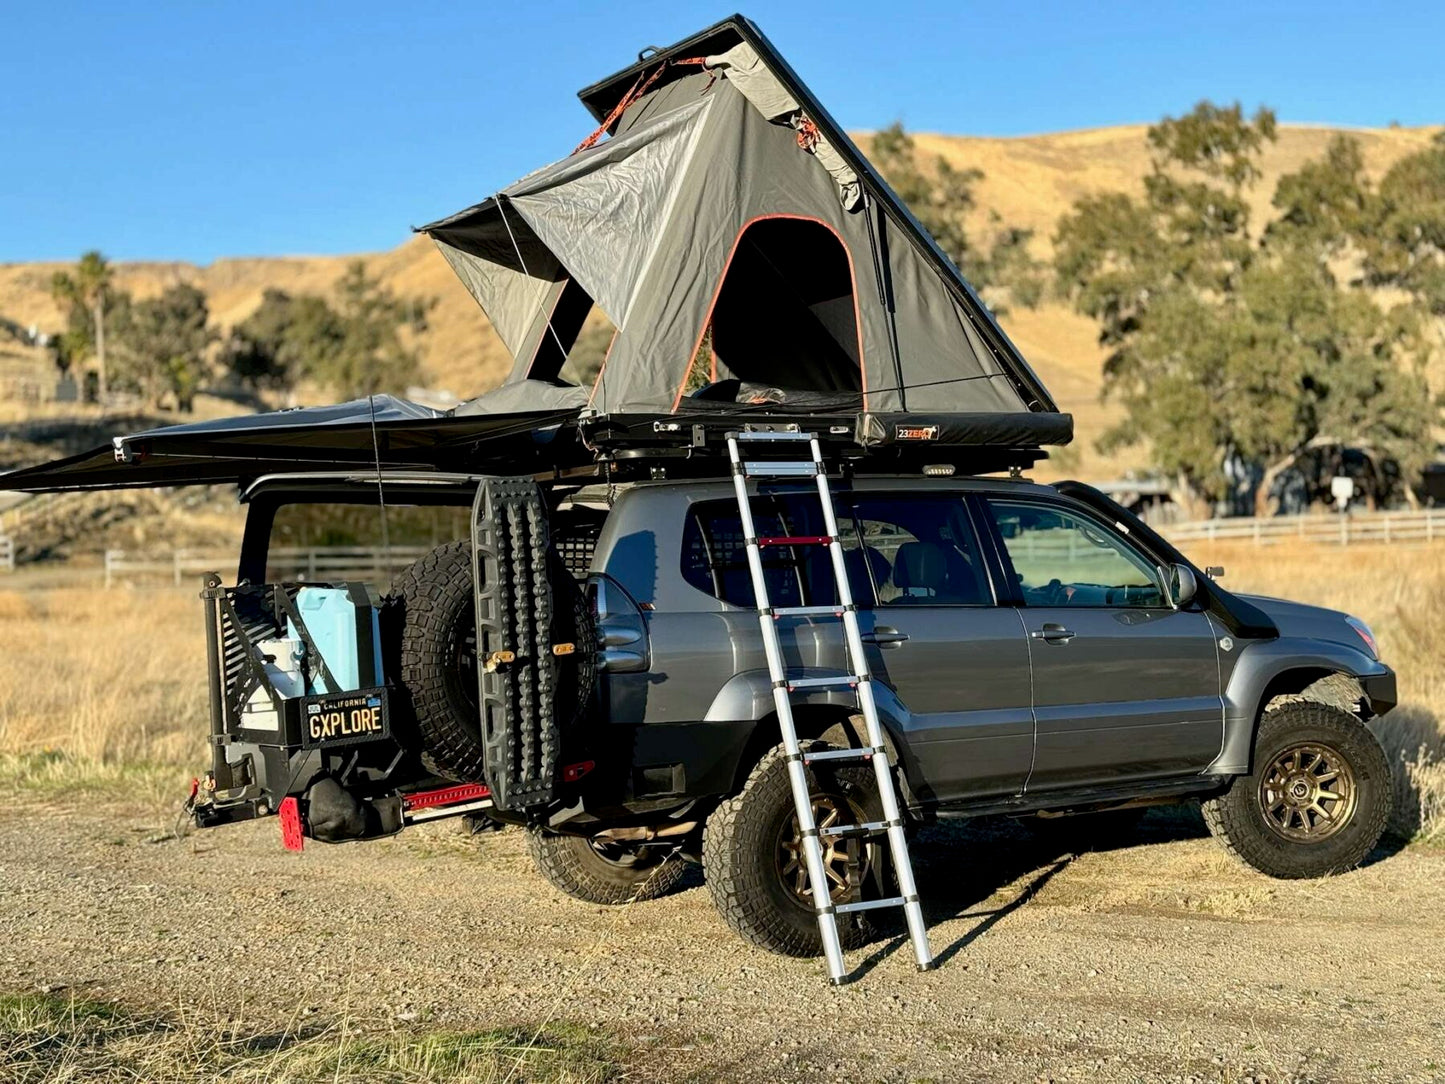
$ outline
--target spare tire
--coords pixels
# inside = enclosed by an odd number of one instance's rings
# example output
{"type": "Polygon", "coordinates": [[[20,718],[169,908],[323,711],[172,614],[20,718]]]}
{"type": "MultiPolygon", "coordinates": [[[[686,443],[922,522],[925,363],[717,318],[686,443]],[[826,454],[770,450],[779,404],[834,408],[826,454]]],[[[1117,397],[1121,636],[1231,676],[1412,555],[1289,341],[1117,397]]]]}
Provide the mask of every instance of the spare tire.
{"type": "MultiPolygon", "coordinates": [[[[463,782],[485,782],[485,749],[481,730],[471,544],[465,539],[438,547],[412,565],[397,580],[388,605],[388,624],[396,633],[393,674],[406,694],[424,762],[436,774],[463,782]]],[[[573,642],[577,646],[559,680],[555,708],[564,730],[570,730],[589,705],[595,680],[596,634],[589,602],[558,558],[549,555],[549,579],[557,604],[553,627],[553,642],[573,642]]]]}
{"type": "Polygon", "coordinates": [[[400,630],[395,677],[406,694],[426,765],[437,774],[461,781],[482,781],[483,761],[476,667],[476,632],[470,543],[460,540],[438,547],[414,563],[399,577],[388,605],[393,625],[400,630]]]}

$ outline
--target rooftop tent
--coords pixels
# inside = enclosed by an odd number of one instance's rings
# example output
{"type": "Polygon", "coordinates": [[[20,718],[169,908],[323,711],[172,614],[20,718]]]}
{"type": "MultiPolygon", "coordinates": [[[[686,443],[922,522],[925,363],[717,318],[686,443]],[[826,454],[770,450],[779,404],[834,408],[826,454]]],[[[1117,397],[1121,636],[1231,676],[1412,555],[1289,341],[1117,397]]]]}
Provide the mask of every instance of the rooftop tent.
{"type": "Polygon", "coordinates": [[[722,392],[747,402],[759,385],[787,393],[821,393],[839,407],[884,411],[1053,414],[1057,407],[969,286],[757,30],[737,15],[583,91],[581,97],[611,137],[531,174],[467,211],[423,227],[488,314],[515,361],[505,386],[461,410],[511,409],[522,389],[557,391],[558,372],[592,305],[598,305],[618,330],[588,401],[594,413],[675,411],[688,407],[697,388],[715,406],[722,392]]]}

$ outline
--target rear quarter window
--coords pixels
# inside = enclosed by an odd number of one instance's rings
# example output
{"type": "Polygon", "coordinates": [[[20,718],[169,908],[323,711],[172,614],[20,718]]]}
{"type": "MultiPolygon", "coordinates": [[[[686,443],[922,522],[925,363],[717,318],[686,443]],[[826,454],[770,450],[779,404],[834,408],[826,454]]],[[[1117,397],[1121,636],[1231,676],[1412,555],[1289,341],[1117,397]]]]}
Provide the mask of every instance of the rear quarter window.
{"type": "MultiPolygon", "coordinates": [[[[756,604],[738,507],[732,500],[700,502],[689,511],[682,542],[681,575],[688,584],[731,605],[753,608],[756,604]]],[[[837,592],[828,548],[820,545],[765,546],[762,550],[763,573],[770,602],[774,606],[827,605],[837,602],[837,592]]],[[[792,537],[824,534],[825,530],[817,495],[756,496],[751,505],[755,528],[760,537],[792,537]]],[[[857,548],[856,534],[851,520],[839,509],[839,528],[845,550],[857,548]]],[[[855,601],[865,604],[871,599],[871,585],[850,576],[855,601]]]]}

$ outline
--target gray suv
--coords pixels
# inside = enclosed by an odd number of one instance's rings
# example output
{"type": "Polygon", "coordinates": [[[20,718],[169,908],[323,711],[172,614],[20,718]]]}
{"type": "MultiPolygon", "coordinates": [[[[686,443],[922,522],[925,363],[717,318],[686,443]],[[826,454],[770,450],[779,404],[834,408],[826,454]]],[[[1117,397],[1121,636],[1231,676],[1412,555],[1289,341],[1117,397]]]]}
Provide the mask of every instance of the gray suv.
{"type": "MultiPolygon", "coordinates": [[[[1273,877],[1315,877],[1352,868],[1380,840],[1391,806],[1389,767],[1365,721],[1393,707],[1396,681],[1359,619],[1321,608],[1229,594],[1138,519],[1087,485],[1000,478],[927,478],[912,474],[836,480],[841,535],[892,762],[911,823],[999,814],[1042,824],[1064,815],[1079,832],[1101,831],[1148,805],[1201,799],[1209,828],[1232,854],[1273,877]]],[[[748,940],[774,951],[806,956],[820,950],[732,483],[707,478],[545,490],[557,606],[579,644],[595,641],[594,666],[559,705],[562,783],[546,806],[480,815],[526,825],[538,869],[563,892],[594,903],[618,903],[665,894],[699,861],[722,917],[748,940]]],[[[481,780],[493,722],[478,722],[477,667],[498,665],[475,631],[473,540],[440,546],[401,576],[383,611],[388,679],[404,694],[400,744],[422,750],[411,781],[481,780]]],[[[265,584],[269,528],[282,507],[372,502],[376,479],[293,475],[254,483],[240,579],[265,584]]],[[[771,605],[831,605],[837,588],[823,548],[770,546],[764,565],[771,605]]],[[[853,693],[838,687],[800,690],[796,712],[800,736],[810,748],[865,746],[853,693]]],[[[834,676],[848,670],[840,622],[804,616],[779,621],[789,676],[834,676]]],[[[759,485],[752,504],[759,534],[802,538],[822,534],[816,488],[811,483],[759,485]]],[[[811,766],[819,823],[860,823],[879,819],[869,768],[811,766]]],[[[875,841],[840,838],[824,852],[835,899],[887,896],[889,874],[875,841]]],[[[399,475],[387,481],[387,505],[471,505],[476,477],[399,475]]],[[[312,834],[327,839],[379,834],[375,826],[326,833],[323,794],[310,793],[312,834]]],[[[843,931],[845,948],[875,934],[864,911],[843,931]]]]}

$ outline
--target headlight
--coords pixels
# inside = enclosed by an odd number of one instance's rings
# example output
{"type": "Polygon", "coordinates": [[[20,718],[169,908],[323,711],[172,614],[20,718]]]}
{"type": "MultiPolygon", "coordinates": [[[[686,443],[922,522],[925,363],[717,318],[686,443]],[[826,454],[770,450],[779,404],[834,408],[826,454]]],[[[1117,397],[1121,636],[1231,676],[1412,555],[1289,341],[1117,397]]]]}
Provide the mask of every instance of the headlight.
{"type": "Polygon", "coordinates": [[[1377,641],[1370,627],[1362,620],[1353,616],[1346,616],[1346,621],[1358,635],[1364,643],[1371,657],[1377,660],[1380,658],[1377,641]]]}

